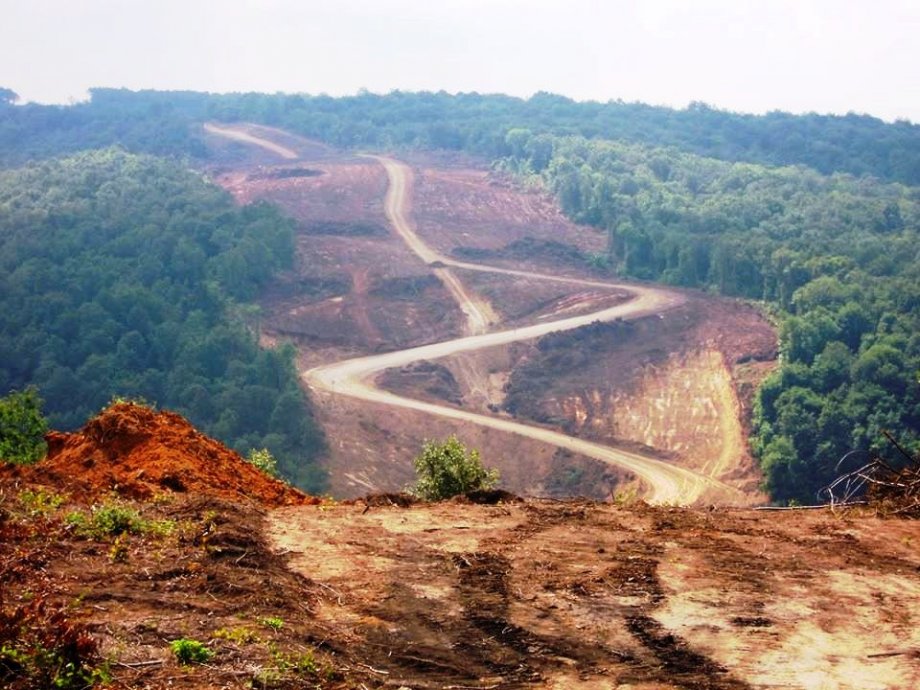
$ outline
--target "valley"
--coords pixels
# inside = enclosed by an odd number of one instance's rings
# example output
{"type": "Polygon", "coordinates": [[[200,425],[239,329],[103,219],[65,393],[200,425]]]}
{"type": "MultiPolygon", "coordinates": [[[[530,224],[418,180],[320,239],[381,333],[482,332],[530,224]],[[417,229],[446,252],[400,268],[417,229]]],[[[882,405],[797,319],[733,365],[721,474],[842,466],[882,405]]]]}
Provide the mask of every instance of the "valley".
{"type": "MultiPolygon", "coordinates": [[[[561,261],[559,257],[603,249],[599,233],[566,222],[545,198],[465,167],[408,166],[389,158],[354,158],[302,141],[298,169],[256,158],[247,167],[217,168],[215,178],[241,201],[264,199],[276,203],[300,222],[297,269],[267,302],[261,332],[268,343],[287,338],[303,345],[299,362],[331,440],[327,467],[337,496],[403,488],[412,476],[408,462],[423,439],[457,433],[501,470],[507,489],[532,495],[579,494],[607,498],[638,480],[635,490],[657,502],[741,504],[762,500],[744,438],[741,363],[754,360],[764,363],[753,375],[762,375],[775,353],[775,337],[766,322],[745,305],[674,290],[600,280],[578,263],[561,261]],[[398,374],[420,363],[434,363],[457,383],[454,405],[424,394],[408,396],[398,374]],[[590,382],[556,362],[537,363],[541,338],[566,331],[576,334],[562,357],[581,356],[580,372],[593,371],[590,382]],[[533,385],[534,371],[562,373],[526,395],[533,409],[502,410],[507,392],[533,385]],[[621,332],[602,334],[600,351],[584,353],[578,334],[609,322],[621,332]],[[395,389],[382,390],[373,382],[384,373],[395,389]],[[469,261],[470,256],[488,255],[494,263],[469,261]]],[[[290,161],[297,145],[278,152],[272,129],[221,128],[209,132],[242,141],[290,161]]]]}

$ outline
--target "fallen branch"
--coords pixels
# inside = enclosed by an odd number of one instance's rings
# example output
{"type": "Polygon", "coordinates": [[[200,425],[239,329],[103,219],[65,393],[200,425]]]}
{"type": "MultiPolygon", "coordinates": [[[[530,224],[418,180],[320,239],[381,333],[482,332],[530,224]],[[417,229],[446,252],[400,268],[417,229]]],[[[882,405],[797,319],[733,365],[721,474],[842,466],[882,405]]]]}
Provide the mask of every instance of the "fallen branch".
{"type": "Polygon", "coordinates": [[[389,675],[388,671],[377,669],[367,664],[359,662],[355,662],[357,665],[367,669],[376,674],[383,675],[389,675]]]}
{"type": "Polygon", "coordinates": [[[155,659],[151,660],[134,662],[126,662],[116,661],[112,662],[117,666],[127,668],[138,668],[157,665],[162,665],[166,661],[163,659],[155,659]]]}
{"type": "Polygon", "coordinates": [[[858,506],[863,506],[869,504],[865,501],[854,501],[845,503],[832,503],[815,505],[795,506],[762,506],[753,508],[756,511],[789,511],[808,510],[833,509],[841,507],[858,506]]]}

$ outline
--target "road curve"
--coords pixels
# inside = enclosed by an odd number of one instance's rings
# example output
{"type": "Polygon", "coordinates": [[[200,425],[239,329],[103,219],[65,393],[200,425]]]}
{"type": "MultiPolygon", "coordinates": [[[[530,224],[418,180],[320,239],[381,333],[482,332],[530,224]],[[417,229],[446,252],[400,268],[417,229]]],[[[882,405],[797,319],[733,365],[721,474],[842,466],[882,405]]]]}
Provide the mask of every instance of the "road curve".
{"type": "Polygon", "coordinates": [[[663,289],[565,277],[456,261],[433,250],[420,239],[405,216],[408,170],[405,165],[388,158],[372,156],[384,166],[389,179],[389,186],[385,200],[385,211],[396,232],[417,255],[437,271],[445,271],[444,266],[602,288],[618,288],[634,294],[632,300],[595,312],[519,328],[488,333],[480,332],[487,324],[476,304],[457,281],[458,289],[449,288],[468,319],[469,329],[474,335],[394,352],[356,358],[313,368],[303,374],[304,380],[311,388],[366,401],[414,410],[524,436],[575,452],[627,470],[637,476],[648,487],[647,500],[660,503],[689,504],[697,501],[710,490],[726,495],[738,494],[735,489],[710,477],[639,454],[588,441],[545,428],[526,424],[502,417],[485,415],[408,398],[378,389],[374,385],[375,375],[387,369],[404,366],[418,360],[431,360],[451,355],[538,337],[551,332],[570,330],[598,321],[631,318],[665,311],[683,302],[682,295],[663,289]]]}
{"type": "MultiPolygon", "coordinates": [[[[490,416],[404,397],[376,388],[373,379],[382,371],[421,360],[432,360],[459,353],[536,338],[551,332],[570,330],[598,321],[635,318],[671,309],[684,301],[681,295],[664,289],[552,275],[457,261],[436,252],[422,241],[406,218],[408,167],[390,158],[370,156],[382,164],[388,174],[389,184],[385,200],[385,212],[394,229],[406,243],[441,279],[467,317],[468,336],[394,352],[355,358],[316,367],[302,373],[303,380],[312,389],[471,423],[537,440],[590,457],[633,473],[649,488],[644,497],[651,503],[692,504],[711,491],[723,498],[740,495],[738,490],[710,477],[633,452],[607,446],[498,416],[490,416]],[[464,288],[462,284],[447,267],[573,284],[581,286],[624,290],[634,295],[629,301],[595,312],[524,327],[488,333],[484,332],[494,319],[464,288]]],[[[287,159],[296,158],[296,153],[275,143],[238,130],[205,125],[208,132],[263,147],[287,159]]]]}
{"type": "Polygon", "coordinates": [[[266,149],[286,159],[291,160],[299,158],[298,154],[291,149],[266,139],[232,128],[220,127],[211,123],[206,123],[203,127],[206,132],[266,149]]]}

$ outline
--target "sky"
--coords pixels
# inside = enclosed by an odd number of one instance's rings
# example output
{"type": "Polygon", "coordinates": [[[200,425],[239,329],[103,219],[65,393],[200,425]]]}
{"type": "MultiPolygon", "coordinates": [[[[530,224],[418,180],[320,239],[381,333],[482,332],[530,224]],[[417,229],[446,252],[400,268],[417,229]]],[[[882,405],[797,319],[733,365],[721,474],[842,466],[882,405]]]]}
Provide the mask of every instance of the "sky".
{"type": "Polygon", "coordinates": [[[867,113],[889,121],[903,118],[920,124],[920,0],[153,0],[0,0],[0,85],[16,90],[23,100],[60,104],[82,100],[91,86],[195,90],[217,92],[244,91],[352,94],[362,89],[381,94],[392,90],[500,93],[526,97],[543,90],[582,100],[621,100],[682,107],[695,100],[739,112],[867,113]]]}

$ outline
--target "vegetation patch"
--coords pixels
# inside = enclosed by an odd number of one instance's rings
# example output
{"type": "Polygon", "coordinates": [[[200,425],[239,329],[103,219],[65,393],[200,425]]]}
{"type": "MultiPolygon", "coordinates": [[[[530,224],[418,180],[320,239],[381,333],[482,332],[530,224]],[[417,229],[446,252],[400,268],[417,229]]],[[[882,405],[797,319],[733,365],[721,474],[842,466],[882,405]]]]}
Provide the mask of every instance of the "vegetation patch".
{"type": "Polygon", "coordinates": [[[170,642],[170,649],[179,664],[183,665],[202,664],[207,662],[214,656],[214,652],[201,642],[195,639],[181,638],[170,642]]]}
{"type": "Polygon", "coordinates": [[[492,489],[498,481],[499,476],[497,470],[487,468],[483,465],[478,451],[467,449],[454,435],[441,442],[429,441],[425,443],[421,452],[413,461],[418,478],[413,488],[413,493],[426,500],[437,501],[474,491],[492,489]]]}
{"type": "Polygon", "coordinates": [[[36,388],[30,387],[20,391],[14,391],[0,398],[0,461],[21,464],[29,464],[37,461],[45,455],[47,447],[43,438],[48,429],[48,424],[41,411],[42,403],[36,388]]]}

